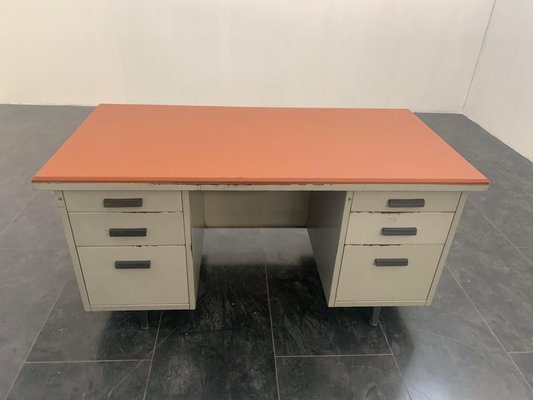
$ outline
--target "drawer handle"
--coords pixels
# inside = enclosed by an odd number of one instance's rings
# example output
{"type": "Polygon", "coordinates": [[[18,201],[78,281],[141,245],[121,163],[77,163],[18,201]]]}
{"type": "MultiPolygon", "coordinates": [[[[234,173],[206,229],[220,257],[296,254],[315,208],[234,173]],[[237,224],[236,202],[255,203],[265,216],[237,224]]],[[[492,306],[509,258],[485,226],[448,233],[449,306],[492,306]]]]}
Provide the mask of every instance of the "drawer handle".
{"type": "Polygon", "coordinates": [[[146,237],[147,235],[147,228],[112,228],[110,229],[109,230],[109,236],[112,237],[146,237]]]}
{"type": "Polygon", "coordinates": [[[381,232],[383,236],[416,236],[417,234],[417,228],[415,227],[404,227],[406,228],[400,227],[402,228],[382,228],[381,232]]]}
{"type": "Polygon", "coordinates": [[[149,260],[139,260],[135,261],[115,261],[115,268],[118,269],[149,269],[151,266],[151,261],[149,260]]]}
{"type": "Polygon", "coordinates": [[[421,208],[425,206],[425,199],[421,198],[417,198],[419,199],[389,199],[388,202],[388,206],[391,208],[421,208]]]}
{"type": "Polygon", "coordinates": [[[382,267],[389,267],[404,266],[408,266],[408,259],[406,258],[376,258],[374,262],[375,266],[382,267]]]}
{"type": "Polygon", "coordinates": [[[111,198],[104,198],[103,200],[103,204],[104,208],[108,208],[129,207],[142,207],[143,205],[143,198],[121,198],[117,199],[111,198]]]}

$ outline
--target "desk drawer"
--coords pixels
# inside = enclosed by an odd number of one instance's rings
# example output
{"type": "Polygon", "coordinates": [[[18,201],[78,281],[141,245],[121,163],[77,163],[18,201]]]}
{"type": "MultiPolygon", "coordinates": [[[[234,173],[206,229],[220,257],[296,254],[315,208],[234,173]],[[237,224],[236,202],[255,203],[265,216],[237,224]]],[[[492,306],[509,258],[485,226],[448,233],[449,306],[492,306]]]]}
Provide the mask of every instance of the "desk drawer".
{"type": "Polygon", "coordinates": [[[439,260],[443,249],[443,245],[394,245],[392,246],[345,246],[337,292],[336,301],[342,302],[365,301],[425,301],[428,295],[439,260]]]}
{"type": "Polygon", "coordinates": [[[188,296],[185,246],[144,246],[142,247],[92,247],[78,248],[78,252],[89,299],[92,306],[131,305],[183,304],[189,302],[188,296]]]}
{"type": "Polygon", "coordinates": [[[132,245],[179,245],[184,244],[183,214],[179,212],[164,212],[160,213],[69,213],[70,219],[76,246],[109,246],[132,245]]]}
{"type": "Polygon", "coordinates": [[[403,192],[399,191],[383,192],[373,192],[354,192],[351,211],[386,211],[384,212],[414,211],[429,212],[434,211],[451,212],[455,212],[460,196],[461,192],[403,192]]]}
{"type": "Polygon", "coordinates": [[[350,214],[346,240],[346,244],[441,244],[445,243],[454,214],[453,213],[372,213],[361,212],[350,214]]]}
{"type": "Polygon", "coordinates": [[[153,211],[182,211],[182,205],[181,192],[177,191],[64,191],[65,202],[69,212],[76,211],[99,211],[103,212],[122,211],[140,212],[153,211]]]}

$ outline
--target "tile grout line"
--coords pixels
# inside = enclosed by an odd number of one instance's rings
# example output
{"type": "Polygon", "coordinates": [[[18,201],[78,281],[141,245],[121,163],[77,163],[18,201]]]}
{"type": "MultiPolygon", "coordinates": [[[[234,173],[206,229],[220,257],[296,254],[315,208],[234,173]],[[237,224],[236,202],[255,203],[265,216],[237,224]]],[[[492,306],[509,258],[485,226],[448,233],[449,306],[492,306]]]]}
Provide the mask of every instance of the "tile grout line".
{"type": "Polygon", "coordinates": [[[395,364],[403,385],[410,400],[411,398],[412,400],[411,394],[406,383],[402,373],[399,367],[399,365],[395,356],[384,329],[382,324],[380,320],[379,325],[379,326],[384,337],[395,364]]]}
{"type": "Polygon", "coordinates": [[[22,364],[12,382],[4,398],[6,400],[10,394],[23,368],[27,361],[27,359],[31,353],[32,349],[41,333],[52,312],[56,305],[68,282],[68,279],[65,278],[65,281],[62,287],[59,291],[44,320],[30,347],[22,364]]]}
{"type": "Polygon", "coordinates": [[[137,362],[137,364],[114,385],[107,393],[107,397],[109,398],[113,392],[135,372],[140,365],[147,361],[148,360],[144,360],[137,362]]]}
{"type": "Polygon", "coordinates": [[[284,355],[274,356],[277,358],[317,358],[340,357],[374,357],[393,356],[393,354],[391,353],[377,353],[373,354],[369,353],[371,354],[337,354],[315,355],[314,354],[308,355],[284,355]]]}
{"type": "Polygon", "coordinates": [[[265,277],[267,292],[268,305],[269,309],[269,314],[271,331],[271,335],[273,354],[275,371],[277,395],[278,399],[280,399],[279,381],[278,377],[277,360],[275,345],[274,341],[273,326],[272,315],[270,301],[269,289],[266,262],[265,263],[265,277]]]}
{"type": "Polygon", "coordinates": [[[486,215],[485,214],[473,201],[469,200],[467,200],[497,231],[499,233],[517,250],[524,260],[525,259],[528,263],[532,263],[531,262],[528,257],[525,256],[520,249],[520,247],[516,246],[513,241],[509,238],[507,236],[503,231],[501,231],[499,227],[486,215]]]}
{"type": "Polygon", "coordinates": [[[266,257],[266,253],[264,249],[263,234],[263,229],[260,230],[261,238],[261,248],[263,253],[263,257],[265,277],[269,314],[271,333],[272,346],[273,352],[273,356],[275,372],[276,384],[277,396],[278,400],[280,400],[280,394],[278,373],[277,364],[277,360],[275,344],[274,340],[273,325],[271,306],[269,290],[268,279],[268,275],[266,257]]]}
{"type": "Polygon", "coordinates": [[[35,191],[32,196],[16,214],[2,230],[1,232],[0,230],[0,236],[2,236],[12,224],[20,215],[26,208],[32,200],[36,197],[37,193],[35,191]]]}
{"type": "Polygon", "coordinates": [[[163,311],[160,311],[160,318],[159,316],[158,326],[155,339],[154,344],[152,351],[152,355],[150,360],[150,364],[147,376],[146,381],[145,387],[142,400],[145,400],[147,393],[149,382],[151,376],[151,372],[153,364],[153,361],[157,345],[160,329],[163,313],[163,311]]]}
{"type": "MultiPolygon", "coordinates": [[[[479,314],[491,333],[497,340],[503,349],[510,359],[512,363],[525,382],[529,388],[533,393],[533,388],[530,384],[521,370],[516,363],[511,354],[524,354],[533,353],[533,351],[517,352],[511,352],[507,350],[498,336],[494,332],[490,326],[481,312],[471,298],[467,293],[453,273],[449,271],[452,276],[479,314]]],[[[520,248],[515,245],[513,241],[510,240],[505,233],[501,231],[497,225],[489,218],[485,214],[473,201],[468,200],[471,205],[493,226],[495,230],[501,234],[518,252],[527,263],[532,264],[528,257],[525,256],[520,249],[520,248]]]]}
{"type": "Polygon", "coordinates": [[[25,361],[24,364],[66,364],[89,363],[105,363],[128,362],[136,362],[151,361],[148,357],[147,359],[125,359],[119,360],[121,359],[98,360],[64,360],[36,361],[25,361]]]}
{"type": "Polygon", "coordinates": [[[515,362],[512,356],[507,350],[498,336],[494,332],[483,315],[482,314],[471,298],[463,287],[458,280],[451,271],[449,271],[455,281],[480,316],[482,320],[487,327],[490,332],[496,339],[499,344],[511,361],[511,362],[532,393],[533,389],[524,375],[520,369],[515,362]]]}

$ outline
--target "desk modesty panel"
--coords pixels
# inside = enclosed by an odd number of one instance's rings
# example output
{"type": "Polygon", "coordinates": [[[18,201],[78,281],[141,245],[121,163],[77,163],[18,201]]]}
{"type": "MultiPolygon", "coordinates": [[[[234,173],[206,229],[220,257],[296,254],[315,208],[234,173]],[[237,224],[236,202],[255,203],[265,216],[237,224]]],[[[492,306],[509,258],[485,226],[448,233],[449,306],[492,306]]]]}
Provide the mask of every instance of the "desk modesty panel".
{"type": "Polygon", "coordinates": [[[33,178],[34,187],[39,190],[55,190],[84,306],[87,311],[110,310],[193,309],[196,305],[204,230],[211,227],[306,227],[329,307],[407,305],[430,305],[468,192],[487,190],[489,181],[408,110],[382,109],[328,109],[121,105],[99,105],[33,178]]]}

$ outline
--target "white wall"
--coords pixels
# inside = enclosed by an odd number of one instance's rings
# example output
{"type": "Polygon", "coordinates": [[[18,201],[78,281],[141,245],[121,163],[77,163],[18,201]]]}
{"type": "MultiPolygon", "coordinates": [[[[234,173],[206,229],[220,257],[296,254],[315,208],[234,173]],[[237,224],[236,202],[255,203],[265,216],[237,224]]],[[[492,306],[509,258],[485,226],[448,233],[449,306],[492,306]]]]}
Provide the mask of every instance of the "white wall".
{"type": "Polygon", "coordinates": [[[533,0],[497,0],[472,85],[464,110],[465,115],[469,117],[491,133],[528,158],[533,161],[533,0]]]}
{"type": "Polygon", "coordinates": [[[417,111],[460,111],[468,89],[492,5],[491,0],[125,0],[0,0],[0,103],[93,104],[104,102],[303,106],[408,107],[417,111]]]}

